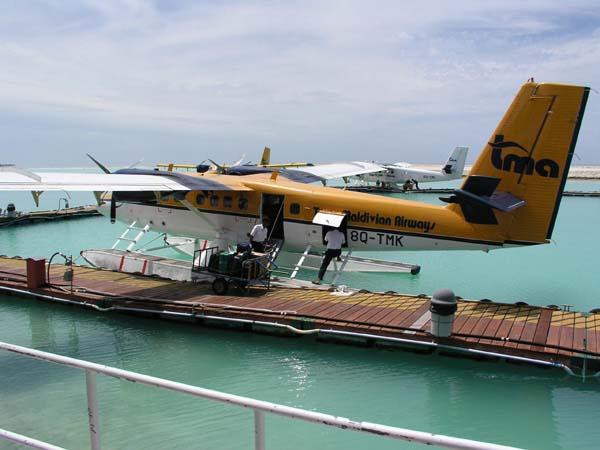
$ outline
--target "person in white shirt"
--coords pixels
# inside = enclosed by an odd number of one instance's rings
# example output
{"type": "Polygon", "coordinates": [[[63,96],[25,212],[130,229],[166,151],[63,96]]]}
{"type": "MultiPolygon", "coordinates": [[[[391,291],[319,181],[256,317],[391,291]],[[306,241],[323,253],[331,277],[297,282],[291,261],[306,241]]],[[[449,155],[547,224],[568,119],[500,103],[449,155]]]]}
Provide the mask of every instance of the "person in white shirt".
{"type": "Polygon", "coordinates": [[[324,239],[327,243],[327,249],[324,256],[319,272],[317,280],[312,281],[315,284],[320,284],[324,276],[328,266],[333,258],[341,256],[341,249],[346,240],[344,234],[336,228],[327,232],[324,239]]]}
{"type": "Polygon", "coordinates": [[[259,223],[254,226],[251,232],[246,235],[250,238],[250,241],[253,251],[261,253],[264,253],[265,249],[264,248],[265,241],[267,240],[268,232],[267,223],[268,225],[268,219],[264,216],[262,223],[259,223]]]}

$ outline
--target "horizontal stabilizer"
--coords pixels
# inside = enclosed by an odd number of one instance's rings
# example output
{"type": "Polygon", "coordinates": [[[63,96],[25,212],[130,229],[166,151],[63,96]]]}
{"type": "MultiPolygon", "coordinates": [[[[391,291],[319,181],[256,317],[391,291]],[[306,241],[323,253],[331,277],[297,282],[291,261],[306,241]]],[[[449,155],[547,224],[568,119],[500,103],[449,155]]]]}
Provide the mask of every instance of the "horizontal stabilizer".
{"type": "Polygon", "coordinates": [[[492,177],[474,175],[467,178],[463,186],[460,190],[468,192],[477,196],[491,196],[496,189],[501,179],[492,177]]]}
{"type": "Polygon", "coordinates": [[[498,191],[495,190],[501,180],[493,177],[481,176],[469,176],[461,189],[456,189],[453,196],[449,198],[439,198],[447,203],[458,203],[467,221],[471,223],[482,224],[497,224],[498,222],[492,210],[495,209],[504,212],[511,212],[525,205],[525,202],[512,194],[508,192],[498,191]]]}

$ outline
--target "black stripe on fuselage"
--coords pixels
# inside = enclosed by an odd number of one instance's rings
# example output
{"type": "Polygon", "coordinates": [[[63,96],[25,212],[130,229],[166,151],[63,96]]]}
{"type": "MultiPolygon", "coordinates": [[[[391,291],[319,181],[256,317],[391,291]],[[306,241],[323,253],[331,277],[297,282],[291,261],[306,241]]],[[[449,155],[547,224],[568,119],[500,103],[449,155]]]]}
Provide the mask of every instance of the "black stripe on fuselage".
{"type": "MultiPolygon", "coordinates": [[[[401,231],[386,229],[372,228],[360,226],[349,225],[348,229],[360,231],[364,231],[378,233],[383,233],[407,236],[439,240],[459,242],[481,245],[485,245],[497,247],[502,247],[504,243],[500,242],[447,236],[419,233],[401,231]]],[[[220,214],[230,216],[239,216],[249,218],[258,218],[258,215],[250,214],[245,214],[237,212],[231,212],[220,210],[216,211],[212,210],[196,208],[199,212],[213,214],[220,214]]],[[[170,205],[153,205],[142,203],[134,203],[143,206],[157,208],[172,209],[190,211],[186,207],[170,205]]],[[[295,219],[285,218],[283,222],[296,223],[306,225],[315,225],[310,221],[295,219]]],[[[534,245],[537,243],[531,243],[510,241],[511,244],[522,245],[534,245]]]]}
{"type": "MultiPolygon", "coordinates": [[[[421,233],[408,232],[395,230],[365,227],[348,224],[348,230],[366,231],[368,232],[392,234],[406,236],[448,241],[461,242],[482,245],[487,245],[497,247],[502,247],[504,243],[500,242],[480,240],[474,239],[454,237],[421,233]]],[[[285,221],[290,222],[298,223],[306,225],[311,225],[313,222],[286,218],[285,221]]]]}
{"type": "MultiPolygon", "coordinates": [[[[215,214],[219,214],[231,216],[251,218],[259,218],[259,215],[256,214],[244,213],[232,211],[205,209],[195,207],[196,210],[203,213],[215,214]]],[[[146,207],[168,209],[180,210],[185,211],[190,211],[190,209],[184,206],[180,206],[160,204],[151,204],[143,202],[137,202],[129,201],[120,203],[132,204],[146,207]]]]}

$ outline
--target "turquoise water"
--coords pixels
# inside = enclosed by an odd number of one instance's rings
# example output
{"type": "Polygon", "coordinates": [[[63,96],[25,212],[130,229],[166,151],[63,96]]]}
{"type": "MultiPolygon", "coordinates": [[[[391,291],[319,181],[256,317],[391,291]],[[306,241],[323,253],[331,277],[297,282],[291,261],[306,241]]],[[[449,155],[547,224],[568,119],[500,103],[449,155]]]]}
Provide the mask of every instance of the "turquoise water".
{"type": "MultiPolygon", "coordinates": [[[[501,363],[481,362],[327,344],[305,338],[289,339],[210,329],[165,321],[109,315],[0,295],[0,340],[209,388],[355,419],[527,448],[542,449],[599,449],[600,431],[597,426],[600,387],[598,379],[579,380],[556,370],[546,370],[501,363]]],[[[571,304],[581,311],[600,306],[600,288],[596,274],[600,246],[594,235],[600,221],[600,198],[563,198],[552,245],[489,252],[420,252],[378,255],[423,265],[420,275],[350,275],[343,282],[373,290],[427,293],[446,285],[463,297],[527,302],[533,304],[571,304]]],[[[253,415],[249,411],[100,376],[98,382],[103,449],[245,449],[253,447],[253,415]]],[[[84,374],[80,371],[39,362],[4,352],[0,354],[0,427],[72,449],[89,448],[84,374]]],[[[106,218],[97,217],[73,221],[0,229],[0,254],[47,257],[58,250],[76,256],[81,248],[108,248],[125,226],[109,224],[106,218]]],[[[422,448],[427,447],[358,434],[267,416],[267,449],[317,448],[321,449],[422,448]]],[[[0,207],[10,199],[23,211],[30,197],[0,193],[0,207]]],[[[60,194],[46,193],[43,208],[55,208],[60,194]]],[[[600,190],[598,182],[573,182],[583,190],[600,190]]],[[[411,198],[436,201],[436,195],[411,194],[411,198]]],[[[21,448],[1,441],[0,449],[21,448]]],[[[81,205],[92,201],[81,194],[81,205]]],[[[72,194],[72,205],[80,199],[72,194]]]]}
{"type": "MultiPolygon", "coordinates": [[[[535,449],[596,449],[600,440],[597,424],[600,389],[596,380],[582,381],[558,372],[499,363],[486,363],[389,351],[347,347],[301,339],[288,339],[217,330],[148,319],[105,315],[68,307],[47,305],[13,297],[0,297],[0,340],[218,390],[355,419],[535,449]]],[[[101,376],[97,378],[103,449],[243,449],[252,448],[253,415],[248,411],[101,376]]],[[[88,448],[84,374],[80,371],[33,361],[5,352],[0,354],[0,419],[1,427],[72,449],[88,448]]],[[[359,449],[426,448],[419,446],[267,416],[267,449],[359,449]]],[[[0,443],[0,448],[17,448],[0,443]]]]}

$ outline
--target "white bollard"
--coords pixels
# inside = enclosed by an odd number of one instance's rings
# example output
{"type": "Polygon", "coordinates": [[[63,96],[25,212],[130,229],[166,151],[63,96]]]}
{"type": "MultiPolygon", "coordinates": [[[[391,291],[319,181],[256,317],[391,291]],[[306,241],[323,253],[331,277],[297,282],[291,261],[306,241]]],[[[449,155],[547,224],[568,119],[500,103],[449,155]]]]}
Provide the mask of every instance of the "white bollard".
{"type": "Polygon", "coordinates": [[[431,299],[430,309],[431,315],[431,328],[430,333],[437,337],[447,337],[451,335],[454,321],[454,314],[457,309],[457,300],[452,290],[445,288],[436,290],[431,299]]]}

